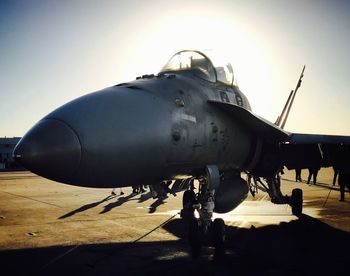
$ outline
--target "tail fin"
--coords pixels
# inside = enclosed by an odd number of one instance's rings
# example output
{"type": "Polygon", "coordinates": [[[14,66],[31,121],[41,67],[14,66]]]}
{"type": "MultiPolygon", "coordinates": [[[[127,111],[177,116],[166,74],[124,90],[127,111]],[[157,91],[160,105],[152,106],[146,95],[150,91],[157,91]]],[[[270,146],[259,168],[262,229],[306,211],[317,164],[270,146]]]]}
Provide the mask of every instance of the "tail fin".
{"type": "Polygon", "coordinates": [[[301,85],[302,79],[304,75],[305,65],[304,66],[295,89],[291,91],[280,116],[279,115],[275,123],[275,124],[283,129],[285,125],[287,120],[297,92],[301,85]]]}

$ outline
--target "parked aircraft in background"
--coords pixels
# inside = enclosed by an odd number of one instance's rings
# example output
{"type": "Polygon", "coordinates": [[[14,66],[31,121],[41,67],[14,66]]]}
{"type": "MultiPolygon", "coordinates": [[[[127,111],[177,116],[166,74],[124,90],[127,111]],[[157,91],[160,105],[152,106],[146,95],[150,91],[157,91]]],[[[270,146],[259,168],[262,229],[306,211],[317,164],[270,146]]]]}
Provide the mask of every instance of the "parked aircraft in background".
{"type": "Polygon", "coordinates": [[[293,213],[298,216],[302,213],[302,191],[296,188],[289,197],[281,194],[279,174],[284,165],[290,169],[332,165],[347,166],[349,162],[349,151],[350,137],[342,136],[295,134],[282,130],[297,90],[301,82],[302,74],[280,117],[274,124],[252,113],[249,101],[236,85],[231,63],[223,63],[201,52],[185,50],[175,54],[157,75],[145,75],[131,82],[119,84],[78,98],[60,107],[43,118],[20,140],[14,151],[15,158],[26,168],[39,175],[57,181],[78,186],[104,188],[148,184],[156,196],[164,196],[168,191],[168,181],[175,180],[173,191],[184,190],[182,216],[189,219],[190,243],[194,253],[198,252],[202,243],[211,238],[218,252],[222,251],[224,239],[224,222],[220,219],[212,220],[213,212],[229,212],[241,203],[246,197],[250,188],[259,188],[267,191],[274,203],[291,205],[293,213]],[[195,178],[199,181],[199,191],[195,193],[191,184],[195,178]],[[241,177],[242,171],[248,175],[248,181],[241,177]],[[199,214],[199,220],[193,216],[196,208],[199,214]]]}

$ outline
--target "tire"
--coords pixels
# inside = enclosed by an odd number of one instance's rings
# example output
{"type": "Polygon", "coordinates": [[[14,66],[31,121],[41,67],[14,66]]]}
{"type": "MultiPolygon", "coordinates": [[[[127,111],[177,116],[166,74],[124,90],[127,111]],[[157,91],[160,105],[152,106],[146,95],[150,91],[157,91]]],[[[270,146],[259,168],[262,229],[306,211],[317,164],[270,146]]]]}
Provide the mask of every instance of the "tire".
{"type": "Polygon", "coordinates": [[[186,190],[183,195],[183,209],[188,209],[190,205],[192,205],[195,200],[196,196],[194,191],[192,190],[186,190]]]}
{"type": "Polygon", "coordinates": [[[196,258],[197,257],[200,255],[201,247],[201,233],[200,228],[198,224],[198,220],[196,218],[192,218],[189,223],[189,232],[188,239],[191,251],[191,253],[192,257],[196,258]]]}
{"type": "Polygon", "coordinates": [[[303,201],[303,194],[302,190],[297,188],[298,189],[293,189],[291,197],[291,206],[293,215],[300,217],[302,213],[303,201]]]}
{"type": "Polygon", "coordinates": [[[196,197],[196,196],[193,190],[186,190],[183,195],[183,209],[182,209],[180,214],[182,218],[187,219],[195,218],[194,217],[194,208],[191,206],[194,204],[196,197]]]}
{"type": "Polygon", "coordinates": [[[223,219],[218,218],[214,220],[212,224],[212,234],[213,244],[215,248],[215,255],[218,256],[223,255],[224,251],[225,231],[225,224],[223,220],[223,219]]]}

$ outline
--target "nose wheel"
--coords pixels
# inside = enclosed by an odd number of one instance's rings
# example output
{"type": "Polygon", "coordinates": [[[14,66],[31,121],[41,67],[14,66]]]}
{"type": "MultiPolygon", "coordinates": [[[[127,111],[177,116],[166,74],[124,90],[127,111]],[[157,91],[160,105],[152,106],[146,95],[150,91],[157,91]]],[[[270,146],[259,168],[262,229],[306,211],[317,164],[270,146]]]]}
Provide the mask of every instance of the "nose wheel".
{"type": "Polygon", "coordinates": [[[215,206],[215,192],[219,185],[220,181],[220,176],[218,168],[213,165],[208,165],[206,169],[206,175],[198,179],[199,185],[199,191],[196,195],[193,190],[186,190],[183,195],[183,208],[181,211],[181,217],[185,219],[188,223],[188,239],[191,251],[193,257],[199,257],[202,246],[215,246],[215,257],[224,254],[225,225],[223,220],[218,218],[213,221],[212,218],[215,206]],[[194,212],[196,209],[199,215],[199,220],[194,216],[194,212]]]}
{"type": "Polygon", "coordinates": [[[209,226],[207,225],[203,225],[199,219],[193,218],[189,221],[189,232],[188,239],[192,256],[196,258],[200,255],[201,249],[203,245],[208,246],[214,246],[215,250],[214,256],[217,257],[222,256],[224,253],[225,229],[225,224],[222,219],[218,218],[211,222],[209,226]]]}
{"type": "Polygon", "coordinates": [[[212,224],[212,236],[213,244],[215,248],[215,254],[216,256],[220,256],[223,255],[224,251],[225,231],[225,224],[223,220],[223,219],[218,218],[214,220],[212,224]]]}
{"type": "Polygon", "coordinates": [[[197,219],[193,217],[189,222],[189,227],[188,240],[192,256],[194,257],[198,257],[200,254],[201,249],[203,241],[203,232],[199,224],[197,219]]]}
{"type": "Polygon", "coordinates": [[[303,193],[301,189],[297,188],[292,190],[292,194],[290,198],[290,203],[292,210],[293,215],[300,217],[302,213],[303,197],[303,193]]]}
{"type": "Polygon", "coordinates": [[[183,195],[183,209],[182,209],[180,214],[181,218],[186,219],[190,219],[194,218],[194,211],[195,211],[194,207],[193,207],[196,202],[196,195],[194,191],[192,190],[186,190],[183,195]]]}

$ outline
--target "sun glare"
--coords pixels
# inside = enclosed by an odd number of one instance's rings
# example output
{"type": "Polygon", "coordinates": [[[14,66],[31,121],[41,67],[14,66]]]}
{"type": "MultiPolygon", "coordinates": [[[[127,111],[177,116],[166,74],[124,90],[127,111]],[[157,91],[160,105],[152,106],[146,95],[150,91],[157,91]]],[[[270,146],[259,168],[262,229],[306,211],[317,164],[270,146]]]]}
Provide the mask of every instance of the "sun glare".
{"type": "MultiPolygon", "coordinates": [[[[272,87],[271,82],[272,78],[269,66],[268,58],[259,44],[253,36],[243,25],[239,25],[236,21],[209,12],[206,14],[202,14],[195,15],[192,13],[178,15],[174,14],[170,19],[166,20],[162,18],[155,22],[143,36],[137,41],[142,42],[129,51],[132,52],[131,57],[128,62],[133,69],[129,71],[135,74],[135,67],[137,67],[137,74],[157,73],[173,54],[183,49],[199,50],[212,49],[220,53],[226,60],[230,61],[233,67],[235,79],[243,92],[245,93],[251,102],[253,109],[259,103],[264,105],[267,100],[265,96],[266,91],[271,91],[272,87]]],[[[129,78],[136,77],[131,74],[129,78]]]]}

